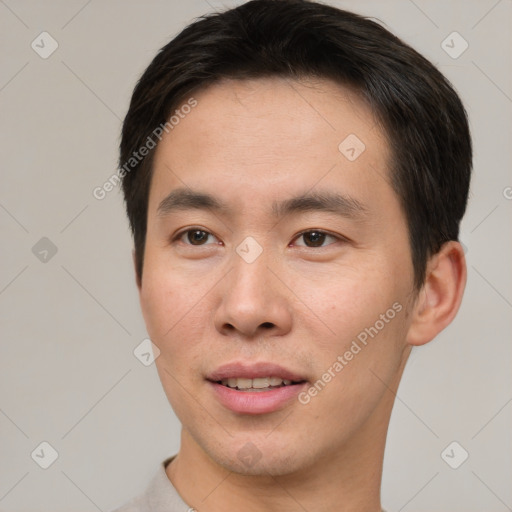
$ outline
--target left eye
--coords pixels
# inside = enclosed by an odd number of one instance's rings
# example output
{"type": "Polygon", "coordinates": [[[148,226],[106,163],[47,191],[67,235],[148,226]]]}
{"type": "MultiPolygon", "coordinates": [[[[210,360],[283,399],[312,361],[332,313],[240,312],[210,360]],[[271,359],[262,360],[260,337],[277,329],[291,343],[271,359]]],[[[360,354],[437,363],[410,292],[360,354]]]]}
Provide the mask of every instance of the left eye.
{"type": "Polygon", "coordinates": [[[329,245],[337,241],[337,238],[334,236],[319,230],[313,230],[304,232],[296,238],[296,245],[310,247],[320,247],[325,245],[329,245]],[[297,242],[302,239],[304,243],[299,243],[297,242]]]}

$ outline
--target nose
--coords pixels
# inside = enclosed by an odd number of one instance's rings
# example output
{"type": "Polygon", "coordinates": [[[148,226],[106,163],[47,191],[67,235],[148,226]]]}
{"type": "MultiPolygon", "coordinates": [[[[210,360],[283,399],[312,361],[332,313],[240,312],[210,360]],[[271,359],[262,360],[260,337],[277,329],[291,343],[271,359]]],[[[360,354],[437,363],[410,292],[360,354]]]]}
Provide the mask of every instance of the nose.
{"type": "Polygon", "coordinates": [[[263,336],[265,337],[283,335],[289,332],[292,326],[292,316],[291,305],[286,287],[276,276],[276,271],[269,268],[267,260],[263,254],[254,262],[248,263],[234,253],[234,267],[223,280],[220,291],[222,297],[214,317],[215,327],[222,335],[235,336],[254,339],[263,336]]]}

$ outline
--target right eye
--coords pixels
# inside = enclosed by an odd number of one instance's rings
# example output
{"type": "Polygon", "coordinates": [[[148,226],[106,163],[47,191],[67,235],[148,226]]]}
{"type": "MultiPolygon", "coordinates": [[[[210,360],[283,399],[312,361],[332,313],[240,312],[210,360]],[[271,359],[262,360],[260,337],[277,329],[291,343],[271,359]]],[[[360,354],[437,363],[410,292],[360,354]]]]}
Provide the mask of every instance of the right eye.
{"type": "Polygon", "coordinates": [[[209,232],[202,229],[195,228],[193,229],[188,229],[179,233],[175,239],[180,241],[187,245],[193,245],[197,246],[204,245],[209,245],[208,241],[210,237],[217,240],[215,236],[209,232]]]}

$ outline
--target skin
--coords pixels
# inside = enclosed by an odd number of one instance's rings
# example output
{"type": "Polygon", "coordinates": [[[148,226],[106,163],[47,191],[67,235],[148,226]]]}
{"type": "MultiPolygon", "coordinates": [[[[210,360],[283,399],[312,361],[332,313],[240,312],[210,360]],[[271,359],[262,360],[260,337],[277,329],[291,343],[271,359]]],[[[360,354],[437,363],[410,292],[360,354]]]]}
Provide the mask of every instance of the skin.
{"type": "Polygon", "coordinates": [[[195,94],[198,104],[158,145],[149,197],[147,233],[142,280],[138,279],[141,306],[150,337],[161,352],[155,363],[165,392],[183,426],[180,452],[165,471],[186,503],[201,512],[234,510],[259,511],[380,511],[380,487],[386,434],[396,391],[411,348],[428,342],[452,320],[461,302],[466,276],[463,250],[457,242],[449,242],[428,261],[426,281],[421,291],[413,288],[413,270],[406,221],[398,199],[389,182],[389,146],[371,111],[353,92],[329,81],[291,81],[277,78],[242,81],[223,81],[195,94]],[[280,410],[258,415],[233,413],[218,402],[204,376],[225,363],[236,361],[271,361],[302,375],[312,386],[350,347],[353,340],[396,303],[403,307],[351,361],[305,406],[295,399],[280,410]],[[357,201],[365,209],[355,217],[323,211],[304,211],[275,216],[272,204],[305,193],[336,192],[357,201]],[[169,193],[181,188],[209,194],[226,204],[227,209],[189,208],[158,214],[158,207],[169,193]],[[367,147],[355,161],[349,161],[337,147],[350,134],[355,134],[367,147]],[[247,236],[253,237],[263,249],[256,261],[248,264],[235,250],[247,236]],[[237,454],[248,445],[259,456],[253,465],[243,464],[237,454]],[[320,237],[323,245],[311,247],[311,235],[301,236],[304,230],[322,230],[333,236],[320,237]],[[203,230],[203,245],[194,245],[183,231],[187,229],[203,230]]]}

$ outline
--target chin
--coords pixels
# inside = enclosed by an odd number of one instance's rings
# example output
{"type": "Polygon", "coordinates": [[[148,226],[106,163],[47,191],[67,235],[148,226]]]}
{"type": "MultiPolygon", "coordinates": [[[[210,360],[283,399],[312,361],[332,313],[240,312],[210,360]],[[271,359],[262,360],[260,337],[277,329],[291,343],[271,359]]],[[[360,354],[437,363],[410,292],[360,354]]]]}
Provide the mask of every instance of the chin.
{"type": "Polygon", "coordinates": [[[266,433],[261,435],[246,434],[242,436],[238,436],[234,439],[228,438],[225,443],[217,443],[213,446],[204,446],[203,449],[214,462],[229,471],[242,476],[282,476],[305,470],[313,461],[314,457],[309,457],[304,451],[304,447],[295,446],[288,436],[277,436],[271,441],[266,433]]]}

